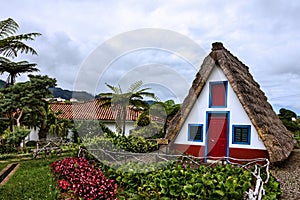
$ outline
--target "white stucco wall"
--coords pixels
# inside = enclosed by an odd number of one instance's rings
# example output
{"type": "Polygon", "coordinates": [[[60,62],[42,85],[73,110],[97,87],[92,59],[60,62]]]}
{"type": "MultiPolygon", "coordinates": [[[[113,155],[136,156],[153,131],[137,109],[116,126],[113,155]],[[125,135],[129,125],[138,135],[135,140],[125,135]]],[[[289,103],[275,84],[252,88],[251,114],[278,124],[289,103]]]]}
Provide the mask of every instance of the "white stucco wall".
{"type": "Polygon", "coordinates": [[[263,143],[259,137],[255,128],[248,117],[232,88],[228,82],[227,95],[227,108],[209,108],[209,82],[222,81],[228,81],[221,69],[219,67],[215,67],[209,77],[197,101],[191,111],[178,135],[175,141],[176,144],[205,145],[206,137],[206,129],[207,131],[206,122],[206,115],[207,111],[211,112],[218,111],[229,111],[229,147],[239,148],[260,149],[266,149],[263,143]],[[232,125],[251,125],[251,132],[250,145],[232,144],[232,125]],[[188,141],[188,124],[203,124],[203,142],[188,141]]]}
{"type": "MultiPolygon", "coordinates": [[[[30,135],[25,138],[25,141],[31,141],[29,140],[38,141],[39,139],[38,135],[39,129],[38,127],[36,128],[31,129],[30,135]]],[[[126,122],[126,126],[125,133],[126,136],[129,136],[130,130],[134,128],[134,122],[126,122]]],[[[105,125],[111,130],[116,133],[116,129],[115,122],[113,121],[109,122],[104,122],[105,125]]],[[[67,137],[70,138],[72,137],[72,131],[69,132],[67,137]]],[[[51,136],[48,136],[48,138],[51,138],[51,136]]]]}
{"type": "MultiPolygon", "coordinates": [[[[134,128],[134,123],[133,121],[131,122],[126,122],[125,135],[128,136],[129,136],[130,130],[134,128]]],[[[112,122],[104,122],[105,125],[112,131],[116,133],[117,133],[116,131],[116,127],[115,123],[117,122],[113,121],[110,121],[112,122]]]]}
{"type": "Polygon", "coordinates": [[[31,129],[30,133],[25,139],[25,141],[38,141],[39,138],[38,137],[39,128],[34,128],[32,129],[31,129]]]}

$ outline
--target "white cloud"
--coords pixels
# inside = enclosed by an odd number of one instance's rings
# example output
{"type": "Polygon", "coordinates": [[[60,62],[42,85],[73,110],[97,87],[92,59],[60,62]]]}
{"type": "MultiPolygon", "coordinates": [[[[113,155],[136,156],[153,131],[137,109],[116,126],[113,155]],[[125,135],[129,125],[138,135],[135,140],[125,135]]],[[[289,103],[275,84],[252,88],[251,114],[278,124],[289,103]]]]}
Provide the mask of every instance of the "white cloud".
{"type": "MultiPolygon", "coordinates": [[[[155,28],[168,29],[186,35],[203,47],[206,52],[210,51],[211,43],[215,41],[222,41],[227,49],[229,50],[248,66],[254,77],[261,85],[272,103],[280,105],[289,105],[300,108],[297,97],[297,89],[299,73],[298,55],[300,51],[300,12],[300,2],[294,1],[287,3],[283,1],[226,1],[206,0],[202,1],[194,0],[185,1],[181,0],[163,1],[148,0],[144,1],[131,0],[123,1],[98,1],[94,0],[80,1],[69,0],[61,1],[52,1],[48,0],[42,1],[35,0],[27,1],[10,0],[10,2],[1,4],[0,19],[12,17],[20,24],[20,32],[40,32],[44,35],[31,44],[38,50],[39,54],[37,58],[30,56],[26,57],[31,61],[38,62],[42,73],[55,76],[58,80],[59,86],[71,89],[74,78],[78,72],[80,65],[97,46],[117,35],[124,32],[142,28],[155,28]]],[[[118,73],[113,74],[112,79],[119,79],[122,74],[122,69],[118,73]]],[[[162,63],[172,66],[172,58],[168,56],[168,63],[162,63]]],[[[143,63],[142,55],[139,61],[143,63]]],[[[156,59],[162,59],[158,55],[156,59]]]]}

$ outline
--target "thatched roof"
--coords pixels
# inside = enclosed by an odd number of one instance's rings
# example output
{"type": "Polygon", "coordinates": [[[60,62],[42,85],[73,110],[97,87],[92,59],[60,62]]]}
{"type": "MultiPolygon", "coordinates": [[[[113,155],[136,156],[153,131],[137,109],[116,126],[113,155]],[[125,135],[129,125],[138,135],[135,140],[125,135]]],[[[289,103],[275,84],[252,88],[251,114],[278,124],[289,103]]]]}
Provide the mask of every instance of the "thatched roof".
{"type": "Polygon", "coordinates": [[[249,68],[240,61],[226,49],[224,48],[222,43],[217,42],[212,44],[212,51],[204,60],[202,65],[193,82],[192,86],[179,111],[172,121],[167,131],[166,138],[170,141],[174,141],[185,121],[193,106],[200,94],[213,68],[219,66],[225,75],[252,123],[256,129],[268,152],[271,163],[285,160],[290,154],[294,147],[295,143],[293,136],[286,128],[273,110],[271,105],[268,103],[267,98],[257,82],[253,78],[249,71],[249,68]]]}

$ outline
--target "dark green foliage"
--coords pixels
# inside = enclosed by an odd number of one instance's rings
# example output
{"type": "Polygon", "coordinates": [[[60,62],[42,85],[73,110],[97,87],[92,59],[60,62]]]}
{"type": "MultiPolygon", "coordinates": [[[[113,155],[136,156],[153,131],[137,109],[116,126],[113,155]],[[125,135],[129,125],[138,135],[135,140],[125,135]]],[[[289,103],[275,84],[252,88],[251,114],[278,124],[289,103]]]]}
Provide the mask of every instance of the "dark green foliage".
{"type": "Polygon", "coordinates": [[[157,118],[158,120],[159,121],[160,120],[161,122],[155,122],[150,119],[149,113],[150,111],[148,110],[145,111],[141,114],[140,114],[138,118],[134,129],[132,130],[131,130],[130,134],[136,137],[143,137],[149,139],[160,138],[164,137],[164,119],[166,118],[155,111],[159,111],[159,109],[151,109],[151,111],[152,116],[157,118]]]}
{"type": "Polygon", "coordinates": [[[44,99],[52,94],[48,89],[56,84],[56,80],[48,77],[49,76],[31,75],[27,75],[31,80],[27,82],[17,83],[6,88],[0,90],[1,94],[2,94],[2,98],[0,98],[0,111],[8,116],[9,116],[11,124],[11,129],[16,120],[17,123],[21,123],[22,118],[27,116],[27,121],[29,121],[31,126],[36,125],[35,123],[40,115],[40,111],[43,106],[44,108],[47,103],[44,99]]]}
{"type": "MultiPolygon", "coordinates": [[[[106,165],[101,166],[106,176],[116,181],[120,189],[118,195],[119,199],[195,199],[243,199],[244,192],[248,191],[251,187],[251,175],[250,171],[230,165],[218,165],[211,167],[202,166],[196,167],[192,167],[185,162],[179,161],[180,162],[166,163],[144,164],[131,162],[118,168],[110,167],[106,165]]],[[[263,199],[275,199],[279,198],[280,190],[277,183],[272,176],[269,182],[265,187],[266,188],[266,197],[263,199]]]]}
{"type": "Polygon", "coordinates": [[[163,124],[159,123],[157,123],[153,122],[149,124],[149,125],[141,127],[139,126],[138,125],[135,129],[131,130],[131,135],[137,137],[143,137],[149,139],[161,138],[164,137],[164,133],[163,124]]]}
{"type": "Polygon", "coordinates": [[[142,112],[144,113],[140,114],[138,118],[136,123],[138,127],[139,126],[142,127],[146,126],[150,124],[150,118],[148,113],[146,112],[142,112]]]}
{"type": "Polygon", "coordinates": [[[296,145],[297,148],[300,148],[300,120],[294,112],[290,110],[283,108],[282,109],[281,107],[280,112],[278,115],[279,117],[282,121],[286,128],[294,134],[294,138],[295,138],[297,142],[296,145]]]}
{"type": "Polygon", "coordinates": [[[0,154],[6,154],[13,153],[17,153],[18,149],[17,151],[17,148],[10,145],[0,145],[0,154]]]}
{"type": "Polygon", "coordinates": [[[143,153],[152,152],[158,149],[158,143],[154,140],[148,140],[143,137],[136,137],[132,135],[128,136],[117,135],[108,128],[104,124],[100,122],[95,120],[91,121],[84,121],[77,123],[77,130],[79,134],[84,145],[88,148],[96,148],[109,150],[116,151],[122,150],[135,153],[143,153]]]}
{"type": "Polygon", "coordinates": [[[143,153],[152,152],[158,150],[158,145],[156,141],[148,140],[142,137],[126,136],[116,136],[111,138],[112,143],[118,147],[119,148],[126,151],[136,153],[143,153]]]}
{"type": "Polygon", "coordinates": [[[6,116],[2,116],[4,117],[1,117],[0,122],[0,134],[2,134],[9,126],[9,122],[6,116]]]}
{"type": "MultiPolygon", "coordinates": [[[[276,181],[274,177],[272,176],[270,176],[268,183],[264,185],[265,193],[267,194],[261,199],[266,200],[274,200],[279,199],[279,198],[282,193],[280,187],[280,183],[276,181]]],[[[266,177],[264,176],[261,177],[264,178],[266,177]]],[[[264,180],[266,179],[262,179],[264,180]]]]}
{"type": "Polygon", "coordinates": [[[33,140],[29,141],[26,143],[27,148],[28,147],[36,147],[37,143],[37,141],[31,141],[33,140]]]}
{"type": "Polygon", "coordinates": [[[280,119],[289,121],[293,120],[291,119],[294,118],[296,119],[297,117],[296,113],[293,112],[293,111],[283,108],[282,107],[279,111],[279,114],[278,115],[280,119]]]}
{"type": "Polygon", "coordinates": [[[22,73],[36,72],[40,70],[36,68],[36,65],[38,64],[32,63],[27,62],[29,61],[22,61],[14,62],[2,57],[0,57],[0,74],[2,74],[6,71],[9,75],[7,79],[7,85],[12,85],[15,83],[16,77],[20,75],[22,73]]]}
{"type": "Polygon", "coordinates": [[[30,134],[30,130],[23,127],[15,127],[14,126],[13,131],[7,130],[4,131],[4,134],[2,134],[2,142],[11,146],[18,147],[22,140],[23,139],[30,134]]]}

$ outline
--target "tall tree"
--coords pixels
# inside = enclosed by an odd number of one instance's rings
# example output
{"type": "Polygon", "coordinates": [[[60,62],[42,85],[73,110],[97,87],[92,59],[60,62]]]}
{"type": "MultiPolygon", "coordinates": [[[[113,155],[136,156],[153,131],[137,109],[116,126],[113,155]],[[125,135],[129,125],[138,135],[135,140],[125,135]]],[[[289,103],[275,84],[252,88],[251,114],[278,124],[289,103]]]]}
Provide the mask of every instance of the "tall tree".
{"type": "Polygon", "coordinates": [[[40,33],[29,33],[16,35],[17,30],[18,32],[19,26],[13,19],[9,18],[8,19],[0,21],[0,54],[1,54],[6,57],[13,57],[11,58],[17,57],[18,52],[25,53],[37,54],[37,52],[31,47],[25,44],[23,41],[30,41],[34,40],[34,38],[41,35],[40,33]]]}
{"type": "Polygon", "coordinates": [[[59,112],[54,112],[51,108],[49,104],[45,104],[44,107],[42,106],[39,107],[39,111],[25,116],[26,123],[34,127],[38,127],[39,129],[39,139],[46,138],[48,133],[53,137],[63,137],[67,136],[68,130],[68,128],[72,128],[71,123],[71,121],[67,119],[62,119],[57,116],[61,113],[59,112]]]}
{"type": "Polygon", "coordinates": [[[1,97],[0,98],[0,111],[8,116],[10,120],[10,129],[12,130],[13,125],[16,123],[17,127],[21,125],[21,121],[25,114],[31,119],[36,119],[35,115],[38,115],[40,111],[48,102],[44,99],[52,94],[49,90],[49,87],[54,87],[56,84],[56,80],[48,77],[49,76],[33,75],[28,75],[30,81],[25,82],[17,83],[16,84],[0,90],[1,97]]]}
{"type": "MultiPolygon", "coordinates": [[[[144,97],[146,97],[151,98],[156,100],[157,98],[154,93],[149,92],[147,91],[151,88],[142,88],[143,84],[143,82],[141,81],[137,81],[130,85],[130,86],[127,91],[127,92],[124,93],[121,88],[120,85],[117,87],[106,83],[106,86],[113,92],[105,93],[100,93],[99,96],[102,97],[99,101],[100,101],[100,106],[106,107],[110,107],[115,108],[118,114],[117,117],[118,119],[119,117],[121,126],[117,127],[117,131],[119,127],[119,133],[122,133],[123,137],[125,135],[126,121],[127,111],[127,107],[130,105],[134,106],[137,109],[146,109],[150,106],[144,101],[144,97]]],[[[116,126],[117,124],[118,126],[118,120],[117,122],[116,126]]]]}
{"type": "Polygon", "coordinates": [[[36,66],[38,64],[32,63],[27,62],[29,61],[22,61],[16,62],[10,61],[10,60],[3,57],[0,57],[0,74],[2,74],[6,71],[9,75],[7,79],[7,85],[12,85],[15,83],[16,77],[20,75],[21,73],[36,72],[40,70],[36,68],[36,66]]]}

